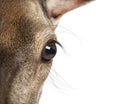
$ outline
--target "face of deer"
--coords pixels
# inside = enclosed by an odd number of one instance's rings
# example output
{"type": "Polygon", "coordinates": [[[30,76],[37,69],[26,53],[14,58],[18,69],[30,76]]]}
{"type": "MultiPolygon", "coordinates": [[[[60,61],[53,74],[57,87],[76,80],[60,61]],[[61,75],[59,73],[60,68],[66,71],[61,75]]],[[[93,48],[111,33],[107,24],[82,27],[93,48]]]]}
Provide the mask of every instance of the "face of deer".
{"type": "Polygon", "coordinates": [[[56,37],[54,33],[55,26],[54,25],[61,15],[62,15],[66,12],[77,7],[82,4],[89,0],[0,0],[0,104],[38,104],[38,102],[41,91],[43,84],[49,73],[52,62],[52,60],[56,53],[56,37]]]}

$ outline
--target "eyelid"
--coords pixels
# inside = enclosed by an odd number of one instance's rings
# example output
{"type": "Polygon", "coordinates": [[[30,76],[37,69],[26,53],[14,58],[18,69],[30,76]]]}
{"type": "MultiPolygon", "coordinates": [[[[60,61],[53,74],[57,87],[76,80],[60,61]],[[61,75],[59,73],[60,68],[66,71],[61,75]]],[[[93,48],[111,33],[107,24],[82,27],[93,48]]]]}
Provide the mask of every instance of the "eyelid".
{"type": "Polygon", "coordinates": [[[53,41],[63,49],[63,47],[60,42],[59,42],[55,40],[53,40],[53,41]]]}
{"type": "Polygon", "coordinates": [[[53,40],[56,44],[60,46],[65,54],[67,55],[67,51],[65,50],[63,45],[59,42],[55,40],[53,40]]]}
{"type": "Polygon", "coordinates": [[[63,47],[60,42],[59,42],[55,40],[52,39],[47,42],[48,43],[53,42],[58,45],[63,49],[63,47]]]}

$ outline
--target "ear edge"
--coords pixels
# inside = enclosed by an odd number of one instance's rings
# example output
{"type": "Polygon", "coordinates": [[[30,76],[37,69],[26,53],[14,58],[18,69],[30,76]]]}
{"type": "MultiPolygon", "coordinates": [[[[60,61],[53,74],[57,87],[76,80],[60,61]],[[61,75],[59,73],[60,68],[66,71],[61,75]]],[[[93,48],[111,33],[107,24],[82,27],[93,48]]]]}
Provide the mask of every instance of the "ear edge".
{"type": "Polygon", "coordinates": [[[49,18],[58,19],[59,18],[67,12],[72,10],[76,8],[84,5],[92,1],[96,1],[94,0],[76,0],[76,3],[75,1],[76,4],[71,4],[71,7],[67,8],[66,7],[70,6],[68,5],[67,5],[63,6],[65,5],[61,6],[63,5],[58,5],[58,8],[57,6],[52,8],[49,8],[48,6],[47,11],[49,18]]]}

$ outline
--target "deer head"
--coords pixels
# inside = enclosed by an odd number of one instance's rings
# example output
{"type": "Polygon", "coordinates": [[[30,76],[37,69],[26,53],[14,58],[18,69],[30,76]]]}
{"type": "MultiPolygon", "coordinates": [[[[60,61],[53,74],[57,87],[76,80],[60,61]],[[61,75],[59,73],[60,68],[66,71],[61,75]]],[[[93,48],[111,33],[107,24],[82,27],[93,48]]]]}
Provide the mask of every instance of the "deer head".
{"type": "Polygon", "coordinates": [[[52,64],[52,60],[56,53],[56,45],[57,41],[56,36],[54,33],[55,26],[54,26],[62,15],[68,11],[73,9],[91,0],[0,0],[0,104],[38,104],[39,98],[41,94],[43,84],[48,75],[50,71],[50,68],[52,64]]]}

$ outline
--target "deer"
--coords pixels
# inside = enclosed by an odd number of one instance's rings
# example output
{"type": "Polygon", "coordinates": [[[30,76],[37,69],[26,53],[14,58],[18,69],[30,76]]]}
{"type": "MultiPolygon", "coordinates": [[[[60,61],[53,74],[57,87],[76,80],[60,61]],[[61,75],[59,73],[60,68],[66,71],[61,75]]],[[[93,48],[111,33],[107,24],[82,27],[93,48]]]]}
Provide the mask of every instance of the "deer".
{"type": "Polygon", "coordinates": [[[51,67],[53,58],[54,58],[57,52],[56,44],[60,44],[57,40],[57,38],[54,32],[60,18],[61,17],[67,12],[83,5],[91,1],[92,0],[0,0],[0,104],[38,104],[42,91],[43,86],[46,79],[50,72],[51,67]]]}

